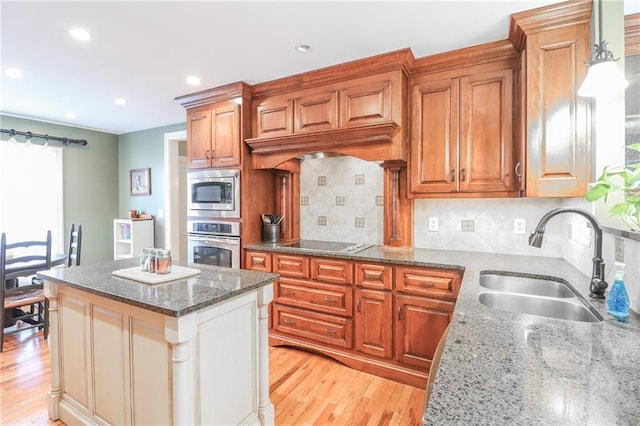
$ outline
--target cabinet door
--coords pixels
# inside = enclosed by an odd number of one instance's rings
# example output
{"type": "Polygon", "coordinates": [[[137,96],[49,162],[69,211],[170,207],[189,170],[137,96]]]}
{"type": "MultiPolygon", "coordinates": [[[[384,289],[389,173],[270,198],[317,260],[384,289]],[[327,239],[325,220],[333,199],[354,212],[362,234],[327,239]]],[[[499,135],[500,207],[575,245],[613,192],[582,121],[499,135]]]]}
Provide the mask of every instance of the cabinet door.
{"type": "Polygon", "coordinates": [[[187,168],[205,168],[210,167],[209,161],[211,145],[211,112],[208,108],[207,110],[200,110],[187,113],[187,131],[188,137],[187,168]]]}
{"type": "Polygon", "coordinates": [[[345,88],[340,90],[340,127],[348,127],[372,124],[391,120],[391,81],[385,80],[383,81],[375,81],[345,88]]]}
{"type": "Polygon", "coordinates": [[[393,345],[392,344],[392,324],[393,320],[392,301],[392,296],[391,292],[355,288],[355,302],[356,306],[355,321],[355,332],[354,336],[355,344],[355,349],[360,352],[382,358],[390,359],[392,356],[393,345]]]}
{"type": "Polygon", "coordinates": [[[323,92],[325,93],[310,94],[296,98],[294,101],[295,114],[294,112],[294,133],[320,131],[337,128],[338,122],[338,96],[336,91],[323,92]]]}
{"type": "Polygon", "coordinates": [[[217,167],[236,166],[240,164],[240,138],[239,134],[240,128],[240,106],[234,103],[216,108],[211,110],[211,125],[212,123],[211,136],[212,144],[210,156],[212,166],[217,167]]]}
{"type": "Polygon", "coordinates": [[[526,196],[531,197],[571,197],[582,196],[586,192],[590,173],[589,139],[590,131],[588,99],[577,97],[577,89],[586,76],[587,67],[583,62],[589,60],[589,23],[572,26],[567,26],[537,33],[527,36],[526,53],[527,57],[526,114],[527,161],[526,174],[526,196]]]}
{"type": "Polygon", "coordinates": [[[285,98],[267,98],[255,104],[254,109],[255,113],[253,130],[255,137],[267,137],[288,135],[293,133],[293,100],[285,98]]]}
{"type": "Polygon", "coordinates": [[[270,253],[257,252],[251,251],[245,251],[245,269],[266,272],[271,272],[272,264],[272,259],[270,253]]]}
{"type": "Polygon", "coordinates": [[[459,79],[449,79],[437,81],[431,81],[427,78],[420,78],[411,88],[411,157],[410,162],[411,170],[410,183],[412,192],[419,193],[437,193],[456,192],[458,188],[457,182],[458,144],[458,101],[459,79]]]}
{"type": "Polygon", "coordinates": [[[428,371],[439,341],[450,321],[454,310],[454,302],[408,296],[396,295],[396,359],[400,362],[428,371]]]}
{"type": "Polygon", "coordinates": [[[514,142],[512,124],[514,120],[513,109],[513,70],[505,69],[462,77],[460,81],[460,167],[459,178],[461,191],[468,192],[514,191],[514,142]]]}

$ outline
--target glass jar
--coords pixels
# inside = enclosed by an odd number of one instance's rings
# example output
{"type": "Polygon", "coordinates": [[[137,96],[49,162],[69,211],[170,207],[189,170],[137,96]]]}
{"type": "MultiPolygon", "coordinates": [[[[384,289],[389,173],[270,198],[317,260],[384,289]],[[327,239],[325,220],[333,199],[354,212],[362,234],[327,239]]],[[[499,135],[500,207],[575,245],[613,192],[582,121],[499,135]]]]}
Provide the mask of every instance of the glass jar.
{"type": "Polygon", "coordinates": [[[172,264],[171,259],[171,254],[170,250],[164,249],[157,249],[156,254],[156,274],[167,274],[171,272],[171,268],[172,264]]]}
{"type": "Polygon", "coordinates": [[[150,251],[153,249],[147,248],[143,248],[141,251],[139,261],[140,265],[140,269],[143,271],[149,271],[149,259],[150,251]]]}

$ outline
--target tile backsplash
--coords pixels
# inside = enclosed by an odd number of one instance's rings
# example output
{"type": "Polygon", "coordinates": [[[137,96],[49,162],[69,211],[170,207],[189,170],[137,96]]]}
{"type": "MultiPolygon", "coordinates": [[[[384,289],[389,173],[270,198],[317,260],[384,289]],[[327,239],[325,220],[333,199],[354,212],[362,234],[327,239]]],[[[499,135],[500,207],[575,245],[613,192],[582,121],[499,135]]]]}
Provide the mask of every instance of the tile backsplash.
{"type": "Polygon", "coordinates": [[[300,184],[301,212],[300,231],[302,239],[307,239],[350,242],[363,242],[381,245],[383,237],[383,170],[376,162],[370,162],[347,156],[318,159],[307,159],[302,162],[300,184]]]}

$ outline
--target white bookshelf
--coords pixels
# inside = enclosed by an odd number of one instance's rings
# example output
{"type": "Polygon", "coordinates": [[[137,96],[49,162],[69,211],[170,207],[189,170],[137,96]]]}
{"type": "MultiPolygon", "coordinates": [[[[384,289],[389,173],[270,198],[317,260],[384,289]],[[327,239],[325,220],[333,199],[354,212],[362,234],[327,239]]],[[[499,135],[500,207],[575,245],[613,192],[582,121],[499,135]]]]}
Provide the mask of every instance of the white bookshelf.
{"type": "Polygon", "coordinates": [[[136,219],[113,219],[114,245],[114,260],[130,258],[139,256],[142,248],[150,247],[154,247],[154,219],[148,219],[142,220],[136,219]]]}

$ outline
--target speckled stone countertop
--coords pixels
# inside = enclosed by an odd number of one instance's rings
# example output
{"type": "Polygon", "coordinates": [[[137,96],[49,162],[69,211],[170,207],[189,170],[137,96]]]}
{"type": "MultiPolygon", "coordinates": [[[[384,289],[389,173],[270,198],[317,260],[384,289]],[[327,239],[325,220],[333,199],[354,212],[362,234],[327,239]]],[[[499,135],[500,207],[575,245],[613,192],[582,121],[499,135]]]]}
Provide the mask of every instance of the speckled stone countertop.
{"type": "Polygon", "coordinates": [[[178,317],[216,304],[273,282],[279,278],[277,274],[225,268],[196,264],[182,265],[202,270],[200,274],[186,278],[157,284],[147,284],[123,278],[112,276],[112,271],[133,267],[138,264],[138,260],[118,260],[71,268],[60,268],[38,273],[40,277],[111,299],[173,317],[178,317]]]}
{"type": "Polygon", "coordinates": [[[588,298],[589,278],[563,260],[551,258],[423,249],[405,250],[390,250],[374,247],[355,254],[305,252],[272,244],[258,243],[243,246],[254,249],[303,254],[465,270],[463,281],[442,356],[433,392],[423,419],[423,425],[568,425],[640,425],[640,320],[633,312],[627,323],[619,323],[606,312],[606,303],[588,298]],[[485,306],[478,301],[480,272],[490,270],[522,273],[528,275],[560,278],[571,284],[603,317],[604,321],[592,323],[569,321],[508,312],[485,306]]]}

